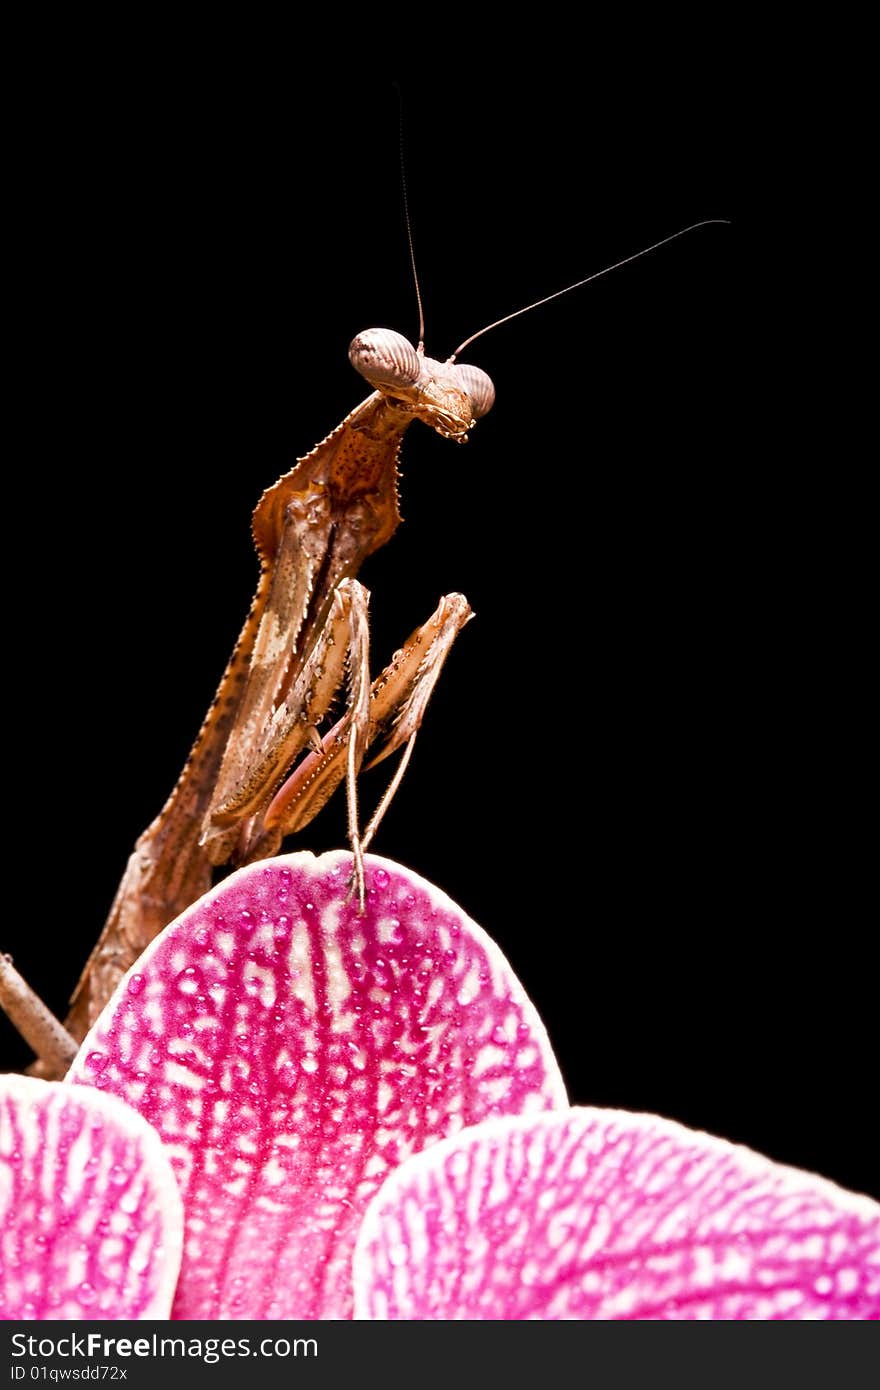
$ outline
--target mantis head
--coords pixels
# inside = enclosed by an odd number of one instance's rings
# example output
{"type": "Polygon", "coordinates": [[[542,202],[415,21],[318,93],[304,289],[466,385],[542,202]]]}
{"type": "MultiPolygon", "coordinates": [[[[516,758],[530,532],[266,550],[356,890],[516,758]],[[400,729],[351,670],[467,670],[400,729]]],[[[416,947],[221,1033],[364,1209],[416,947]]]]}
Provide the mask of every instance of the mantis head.
{"type": "Polygon", "coordinates": [[[489,376],[478,367],[449,360],[442,362],[427,357],[400,334],[390,329],[376,328],[359,333],[349,347],[349,359],[357,371],[396,407],[420,419],[444,437],[465,443],[468,429],[491,408],[495,398],[494,386],[489,376]]]}

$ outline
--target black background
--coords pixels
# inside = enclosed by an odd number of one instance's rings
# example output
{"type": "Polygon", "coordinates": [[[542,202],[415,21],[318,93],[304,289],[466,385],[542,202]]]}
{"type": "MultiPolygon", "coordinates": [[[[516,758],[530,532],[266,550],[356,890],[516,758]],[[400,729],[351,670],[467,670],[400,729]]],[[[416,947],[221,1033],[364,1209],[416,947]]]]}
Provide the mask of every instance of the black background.
{"type": "MultiPolygon", "coordinates": [[[[452,653],[377,849],[437,882],[497,939],[545,1018],[575,1102],[656,1111],[877,1193],[877,1164],[868,1141],[873,985],[858,956],[865,927],[847,893],[853,847],[835,773],[834,641],[821,626],[822,523],[806,545],[784,432],[767,422],[768,374],[787,352],[772,293],[754,274],[764,236],[762,126],[749,85],[716,33],[695,59],[596,49],[571,79],[548,67],[493,78],[464,66],[405,82],[409,195],[426,310],[428,352],[443,357],[477,327],[705,217],[733,224],[702,229],[488,336],[466,355],[494,376],[498,404],[461,448],[414,426],[403,446],[402,528],[360,575],[370,589],[374,661],[379,666],[449,590],[464,591],[477,614],[452,653]]],[[[164,57],[155,71],[127,64],[23,109],[12,162],[16,381],[25,426],[10,463],[29,493],[7,524],[30,556],[9,586],[17,716],[10,738],[26,768],[12,774],[5,947],[59,1012],[104,917],[131,845],[171,788],[246,611],[256,577],[248,521],[257,496],[366,394],[345,359],[350,337],[374,323],[417,333],[401,206],[396,95],[389,77],[311,74],[164,57]]],[[[341,796],[294,846],[323,850],[345,843],[341,796]]],[[[385,785],[379,772],[362,780],[366,803],[385,785]]],[[[26,1060],[5,1029],[5,1065],[26,1060]]]]}

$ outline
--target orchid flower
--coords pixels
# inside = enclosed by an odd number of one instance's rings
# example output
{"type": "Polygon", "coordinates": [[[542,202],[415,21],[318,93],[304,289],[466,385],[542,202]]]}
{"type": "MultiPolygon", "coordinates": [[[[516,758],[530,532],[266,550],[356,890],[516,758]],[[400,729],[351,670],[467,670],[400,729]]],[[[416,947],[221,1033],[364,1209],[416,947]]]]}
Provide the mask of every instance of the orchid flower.
{"type": "Polygon", "coordinates": [[[294,854],[241,870],[190,908],[147,949],[90,1031],[64,1084],[0,1078],[0,1244],[5,1317],[341,1318],[880,1317],[880,1207],[826,1182],[654,1117],[567,1107],[562,1078],[538,1015],[495,944],[438,889],[386,860],[369,857],[366,913],[346,900],[350,856],[294,854]]]}

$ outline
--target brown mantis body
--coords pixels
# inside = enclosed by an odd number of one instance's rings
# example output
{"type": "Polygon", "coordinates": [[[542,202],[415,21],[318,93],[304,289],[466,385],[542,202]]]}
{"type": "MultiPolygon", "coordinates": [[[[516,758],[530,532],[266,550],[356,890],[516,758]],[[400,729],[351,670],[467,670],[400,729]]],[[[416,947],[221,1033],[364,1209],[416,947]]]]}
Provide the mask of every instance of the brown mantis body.
{"type": "MultiPolygon", "coordinates": [[[[79,982],[65,1027],[80,1040],[125,972],[154,937],[210,886],[212,865],[255,860],[276,852],[283,836],[307,825],[347,773],[349,785],[349,825],[359,895],[364,893],[354,780],[370,743],[383,743],[375,762],[412,740],[446,654],[471,612],[462,595],[446,596],[430,620],[416,631],[371,688],[368,674],[367,593],[354,577],[367,556],[388,541],[398,525],[397,462],[403,433],[417,417],[447,437],[463,441],[474,420],[491,406],[494,393],[488,378],[476,368],[436,363],[387,330],[373,330],[353,342],[351,360],[378,389],[259,499],[252,528],[262,568],[259,583],[248,617],[183,772],[161,813],[140,837],[129,860],[106,925],[79,982]],[[321,742],[316,730],[346,672],[352,692],[348,712],[321,742]],[[307,746],[313,750],[293,776],[287,776],[307,746]]],[[[388,802],[386,797],[366,834],[371,835],[388,802]]]]}
{"type": "MultiPolygon", "coordinates": [[[[140,837],[130,857],[106,923],[77,986],[61,1043],[38,1022],[39,1002],[25,998],[26,985],[7,968],[0,980],[0,1000],[9,995],[20,1017],[31,1016],[36,1034],[46,1033],[43,1074],[59,1074],[74,1042],[82,1039],[126,971],[161,930],[209,888],[213,866],[254,861],[275,853],[284,836],[305,827],[345,777],[347,785],[354,886],[363,905],[363,854],[401,779],[430,694],[455,637],[472,614],[462,595],[446,595],[431,618],[411,636],[372,686],[369,679],[368,593],[354,578],[367,557],[389,540],[398,526],[397,467],[402,436],[415,418],[458,442],[494,402],[494,386],[479,368],[454,362],[458,352],[483,333],[537,305],[530,305],[474,334],[445,362],[434,361],[392,330],[370,329],[351,343],[351,362],[375,389],[333,432],[263,494],[253,515],[253,535],[262,567],[256,595],[220,685],[177,784],[161,812],[140,837]],[[403,760],[362,837],[357,821],[356,779],[368,747],[375,744],[374,764],[404,746],[403,760]],[[349,693],[347,712],[322,738],[318,730],[348,672],[349,693]]],[[[567,288],[572,290],[694,229],[690,226],[567,288]]]]}

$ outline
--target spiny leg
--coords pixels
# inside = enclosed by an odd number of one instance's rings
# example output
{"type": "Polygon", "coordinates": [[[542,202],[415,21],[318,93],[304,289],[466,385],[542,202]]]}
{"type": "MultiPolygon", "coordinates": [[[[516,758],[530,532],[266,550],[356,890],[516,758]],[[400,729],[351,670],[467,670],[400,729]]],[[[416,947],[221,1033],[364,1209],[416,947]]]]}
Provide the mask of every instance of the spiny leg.
{"type": "Polygon", "coordinates": [[[366,851],[392,802],[408,766],[414,747],[416,734],[421,726],[427,705],[453,642],[461,628],[473,615],[462,595],[450,595],[443,599],[431,622],[436,624],[437,632],[421,659],[409,691],[402,699],[399,709],[393,720],[393,731],[378,755],[366,766],[368,770],[403,745],[404,751],[392,778],[370,818],[361,841],[361,850],[366,851]]]}
{"type": "MultiPolygon", "coordinates": [[[[249,858],[262,858],[275,852],[284,835],[301,830],[317,815],[344,777],[348,782],[349,832],[355,857],[355,884],[361,897],[363,879],[356,879],[366,845],[372,839],[399,786],[411,754],[414,737],[424,716],[425,708],[457,634],[473,614],[462,594],[445,595],[431,619],[415,631],[372,685],[369,694],[369,714],[364,735],[363,716],[353,721],[351,709],[323,738],[321,752],[310,753],[281,786],[264,813],[261,824],[250,840],[249,858]],[[362,838],[357,835],[357,799],[356,778],[364,752],[354,740],[364,737],[363,749],[378,743],[380,751],[368,766],[373,766],[405,744],[403,757],[362,838]]],[[[359,690],[353,686],[353,706],[358,699],[359,690]]],[[[361,661],[359,670],[366,672],[366,663],[361,661]]]]}
{"type": "Polygon", "coordinates": [[[348,754],[337,782],[346,777],[348,792],[348,831],[355,863],[353,880],[361,903],[364,899],[363,857],[358,821],[356,780],[368,745],[370,706],[368,591],[357,580],[343,580],[335,591],[332,613],[295,682],[269,720],[257,764],[243,769],[240,784],[230,800],[215,809],[204,836],[216,843],[219,835],[237,840],[236,861],[246,863],[275,854],[289,829],[282,817],[271,814],[280,795],[316,753],[309,753],[282,784],[281,792],[271,795],[305,747],[325,749],[316,731],[348,667],[349,700],[346,712],[333,731],[348,754]]]}

